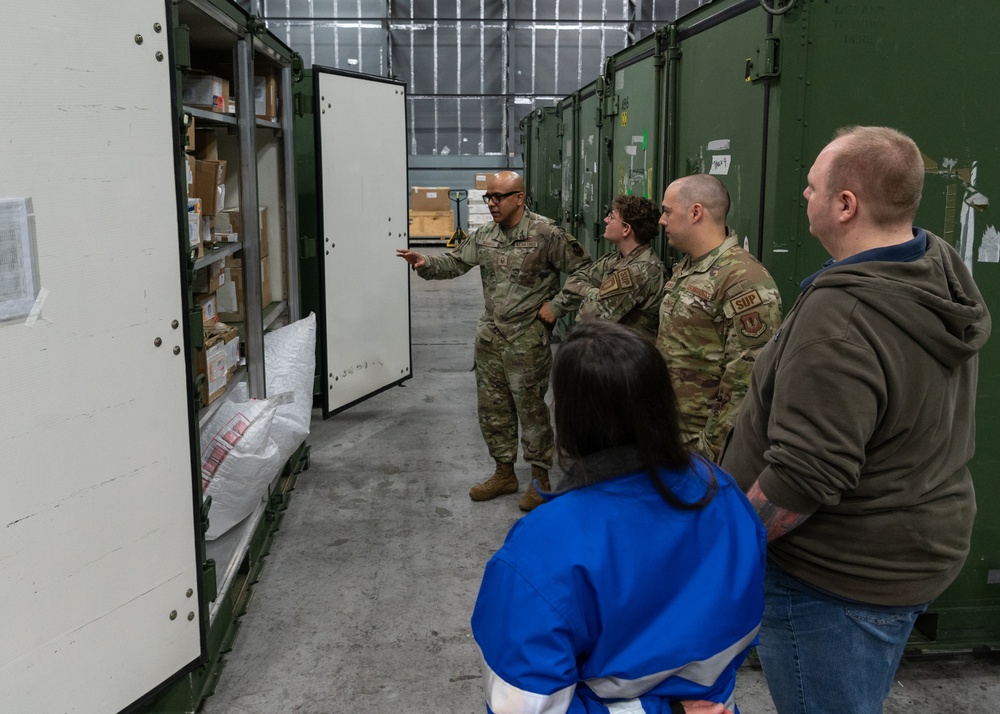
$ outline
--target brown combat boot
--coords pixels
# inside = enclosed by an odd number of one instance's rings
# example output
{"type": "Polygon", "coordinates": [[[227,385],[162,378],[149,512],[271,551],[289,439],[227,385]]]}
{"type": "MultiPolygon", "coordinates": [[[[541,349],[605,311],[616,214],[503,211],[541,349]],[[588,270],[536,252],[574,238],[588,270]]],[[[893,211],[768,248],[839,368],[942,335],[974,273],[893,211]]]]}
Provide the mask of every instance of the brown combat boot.
{"type": "Polygon", "coordinates": [[[512,464],[497,461],[495,473],[487,480],[472,487],[469,493],[471,499],[475,501],[483,501],[490,500],[499,496],[516,493],[519,487],[518,481],[512,464]]]}
{"type": "MultiPolygon", "coordinates": [[[[519,508],[523,511],[528,512],[545,502],[536,489],[533,482],[530,482],[528,488],[519,500],[519,508]]],[[[532,479],[537,480],[542,489],[546,491],[550,491],[550,485],[547,471],[542,467],[533,464],[531,471],[532,479]]]]}

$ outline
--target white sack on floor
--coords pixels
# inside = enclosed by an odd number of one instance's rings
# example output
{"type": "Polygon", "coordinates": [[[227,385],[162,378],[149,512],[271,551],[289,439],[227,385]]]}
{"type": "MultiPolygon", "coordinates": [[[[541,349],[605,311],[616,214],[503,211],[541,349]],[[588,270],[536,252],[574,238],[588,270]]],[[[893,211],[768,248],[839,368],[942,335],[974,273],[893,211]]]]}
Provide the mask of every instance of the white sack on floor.
{"type": "Polygon", "coordinates": [[[202,466],[202,484],[205,495],[213,497],[209,513],[209,527],[205,537],[211,540],[220,536],[249,515],[267,494],[268,485],[282,465],[277,445],[272,437],[272,427],[278,404],[276,399],[248,400],[245,382],[235,386],[233,395],[221,405],[201,430],[202,466]]]}
{"type": "Polygon", "coordinates": [[[202,482],[204,493],[212,497],[206,538],[213,541],[251,514],[268,494],[268,487],[288,459],[308,435],[312,404],[312,390],[314,378],[316,321],[314,314],[264,336],[267,400],[248,400],[246,383],[235,385],[232,393],[203,427],[200,436],[202,452],[202,482]]]}
{"type": "Polygon", "coordinates": [[[284,460],[289,458],[309,433],[312,407],[315,369],[316,315],[311,312],[308,316],[294,323],[264,335],[264,344],[266,387],[268,396],[291,392],[293,401],[278,406],[272,429],[272,435],[284,460]]]}

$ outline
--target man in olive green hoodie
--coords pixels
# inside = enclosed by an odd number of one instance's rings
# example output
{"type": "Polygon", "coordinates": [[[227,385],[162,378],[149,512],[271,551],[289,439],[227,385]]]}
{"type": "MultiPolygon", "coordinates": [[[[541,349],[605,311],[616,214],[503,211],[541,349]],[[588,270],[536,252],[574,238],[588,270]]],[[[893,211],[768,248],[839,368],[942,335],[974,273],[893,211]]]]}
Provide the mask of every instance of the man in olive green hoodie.
{"type": "Polygon", "coordinates": [[[758,354],[750,387],[720,462],[734,476],[758,510],[769,536],[766,608],[758,651],[778,714],[880,712],[916,617],[956,578],[967,556],[976,505],[968,463],[974,452],[978,352],[990,334],[990,317],[981,294],[957,252],[940,238],[912,225],[923,189],[924,165],[917,144],[898,131],[874,126],[843,128],[812,164],[805,193],[810,230],[834,258],[802,283],[802,293],[773,340],[758,354]]]}

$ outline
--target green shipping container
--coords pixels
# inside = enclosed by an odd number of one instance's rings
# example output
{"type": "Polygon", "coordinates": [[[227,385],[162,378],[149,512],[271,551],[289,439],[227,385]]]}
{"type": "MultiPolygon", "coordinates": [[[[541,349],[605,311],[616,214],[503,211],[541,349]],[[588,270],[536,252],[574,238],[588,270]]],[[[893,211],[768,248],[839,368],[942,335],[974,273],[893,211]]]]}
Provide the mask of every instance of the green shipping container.
{"type": "MultiPolygon", "coordinates": [[[[945,8],[934,0],[834,2],[827,0],[716,0],[639,44],[609,58],[598,88],[603,92],[598,144],[605,145],[612,175],[591,197],[584,179],[574,184],[583,197],[562,199],[565,205],[606,204],[615,193],[646,191],[656,202],[671,179],[694,173],[713,173],[726,185],[734,201],[728,222],[773,274],[789,307],[797,298],[799,281],[816,270],[829,256],[809,231],[802,191],[813,160],[839,127],[856,124],[893,126],[912,136],[925,155],[925,190],[916,223],[950,241],[966,260],[993,314],[1000,314],[1000,217],[992,203],[1000,200],[1000,144],[993,135],[1000,102],[993,77],[1000,55],[991,30],[1000,25],[1000,4],[989,0],[965,0],[945,8]],[[641,175],[630,151],[644,131],[647,150],[662,140],[653,167],[641,175]],[[617,116],[613,131],[601,122],[617,116]]],[[[981,353],[977,413],[977,454],[970,465],[976,485],[978,509],[970,555],[960,576],[920,620],[910,644],[921,649],[1000,647],[1000,487],[995,479],[1000,453],[996,438],[1000,417],[989,401],[1000,385],[1000,340],[992,339],[981,353]]],[[[580,113],[579,137],[592,131],[580,113]]]]}

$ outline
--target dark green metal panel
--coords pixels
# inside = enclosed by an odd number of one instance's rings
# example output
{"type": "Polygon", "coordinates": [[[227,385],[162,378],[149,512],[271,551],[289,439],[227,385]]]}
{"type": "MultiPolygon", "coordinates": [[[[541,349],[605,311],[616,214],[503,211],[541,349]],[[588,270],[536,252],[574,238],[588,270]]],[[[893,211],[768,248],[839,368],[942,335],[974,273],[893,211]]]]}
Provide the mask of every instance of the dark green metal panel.
{"type": "Polygon", "coordinates": [[[577,227],[575,200],[576,196],[576,178],[579,172],[580,156],[579,149],[578,104],[579,96],[575,93],[558,104],[558,114],[561,122],[560,135],[560,143],[562,148],[560,177],[559,214],[552,217],[560,222],[563,228],[576,237],[577,227]]]}
{"type": "MultiPolygon", "coordinates": [[[[646,187],[657,202],[670,179],[696,172],[716,172],[732,194],[733,208],[727,220],[771,270],[789,307],[799,292],[798,283],[830,257],[809,232],[802,192],[811,163],[838,127],[853,124],[893,125],[912,136],[925,154],[926,185],[917,223],[950,241],[967,260],[993,314],[1000,314],[1000,217],[993,205],[1000,200],[1000,144],[993,135],[1000,102],[993,90],[1000,51],[989,32],[1000,24],[1000,2],[968,0],[944,11],[937,0],[834,2],[827,0],[797,0],[785,15],[769,15],[756,0],[716,0],[661,32],[657,53],[641,43],[610,58],[603,76],[562,103],[565,125],[568,106],[573,109],[572,147],[575,151],[574,198],[562,196],[562,208],[572,207],[576,235],[595,256],[601,253],[602,220],[612,196],[639,184],[625,147],[637,144],[630,129],[656,110],[652,97],[661,92],[662,175],[647,176],[646,187]],[[660,56],[665,65],[659,74],[654,64],[660,56]]],[[[990,402],[1000,390],[1000,340],[994,338],[981,352],[977,415],[977,454],[970,465],[976,485],[979,512],[974,527],[971,553],[959,577],[921,619],[910,644],[925,649],[1000,647],[1000,485],[993,476],[1000,468],[1000,412],[990,402]]]]}
{"type": "Polygon", "coordinates": [[[611,139],[611,197],[624,194],[642,196],[657,201],[662,161],[662,98],[664,59],[659,50],[660,34],[649,36],[633,47],[614,56],[609,61],[609,103],[614,111],[609,111],[607,136],[611,139]]]}
{"type": "Polygon", "coordinates": [[[725,184],[732,198],[732,207],[726,222],[746,243],[754,254],[759,255],[760,230],[759,226],[763,132],[765,117],[763,82],[746,81],[746,62],[764,42],[766,31],[766,15],[760,8],[740,14],[717,26],[705,31],[697,31],[697,16],[681,24],[677,34],[680,51],[671,61],[676,63],[673,86],[668,89],[669,100],[676,109],[676,123],[667,128],[674,140],[673,163],[668,168],[671,179],[696,173],[713,173],[725,184]]]}
{"type": "Polygon", "coordinates": [[[580,149],[580,161],[577,187],[579,194],[576,202],[579,225],[577,237],[595,258],[602,253],[603,218],[607,213],[610,198],[603,189],[604,179],[609,173],[610,161],[603,142],[602,129],[603,122],[602,110],[604,81],[600,80],[581,90],[578,114],[578,142],[580,149]]]}
{"type": "Polygon", "coordinates": [[[528,139],[524,149],[525,177],[528,204],[532,211],[554,219],[558,218],[560,207],[561,181],[561,138],[562,130],[558,107],[537,108],[530,116],[522,120],[522,132],[528,139]]]}
{"type": "MultiPolygon", "coordinates": [[[[299,261],[299,294],[302,314],[324,314],[324,297],[321,292],[319,259],[316,248],[319,240],[315,121],[313,110],[314,104],[314,87],[313,70],[305,69],[293,82],[292,90],[293,104],[293,132],[295,160],[295,175],[297,198],[299,261]]],[[[322,387],[318,371],[322,363],[320,356],[322,341],[317,339],[316,354],[317,373],[314,377],[313,395],[321,395],[322,387]]]]}
{"type": "MultiPolygon", "coordinates": [[[[837,127],[852,124],[895,126],[913,137],[925,155],[926,179],[917,224],[950,241],[966,259],[994,315],[1000,315],[1000,248],[995,227],[1000,221],[1000,145],[996,137],[996,118],[1000,105],[995,89],[1000,52],[992,33],[1000,24],[1000,4],[987,0],[969,0],[944,11],[940,3],[929,0],[912,0],[908,3],[860,2],[844,6],[801,0],[785,29],[804,82],[801,153],[803,173],[837,127]]],[[[995,336],[980,354],[980,381],[977,403],[977,454],[970,466],[975,478],[978,508],[971,553],[959,578],[932,606],[929,613],[938,641],[928,646],[1000,646],[1000,485],[994,477],[1000,467],[1000,448],[995,437],[1000,427],[1000,411],[990,402],[1000,386],[1000,341],[995,336]]],[[[808,222],[800,200],[796,233],[803,245],[799,277],[810,274],[827,255],[808,233],[808,222]]],[[[781,122],[795,122],[790,111],[784,111],[781,122]]]]}
{"type": "MultiPolygon", "coordinates": [[[[925,194],[916,222],[949,240],[964,254],[993,312],[1000,310],[1000,273],[995,239],[996,211],[974,195],[997,197],[1000,193],[1000,150],[994,136],[993,119],[1000,105],[989,88],[1000,51],[980,29],[1000,23],[1000,5],[982,0],[951,9],[945,16],[934,0],[913,0],[904,5],[879,2],[831,3],[820,0],[799,0],[788,14],[769,18],[759,7],[737,14],[744,2],[717,3],[685,19],[679,30],[681,55],[676,91],[678,175],[711,169],[703,143],[714,138],[731,139],[729,174],[723,179],[735,200],[729,223],[752,240],[760,223],[760,254],[780,286],[786,305],[792,305],[800,280],[815,271],[829,256],[809,231],[802,192],[811,163],[839,126],[855,124],[895,126],[912,136],[924,152],[927,171],[925,194]],[[724,22],[701,32],[696,30],[723,13],[731,13],[724,22]],[[981,204],[976,210],[964,202],[981,204]]],[[[960,576],[923,617],[911,644],[928,649],[1000,645],[1000,490],[992,476],[1000,460],[994,438],[1000,420],[988,397],[996,392],[1000,347],[995,339],[981,353],[980,387],[977,401],[978,451],[972,465],[979,509],[970,556],[960,576]]]]}

